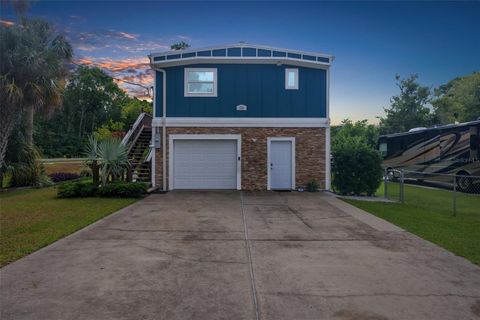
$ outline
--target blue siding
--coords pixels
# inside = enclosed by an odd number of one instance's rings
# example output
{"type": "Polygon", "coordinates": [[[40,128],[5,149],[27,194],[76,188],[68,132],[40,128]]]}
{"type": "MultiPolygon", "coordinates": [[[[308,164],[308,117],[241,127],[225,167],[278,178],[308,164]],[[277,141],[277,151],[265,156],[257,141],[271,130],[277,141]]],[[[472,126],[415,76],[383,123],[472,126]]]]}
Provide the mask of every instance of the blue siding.
{"type": "Polygon", "coordinates": [[[316,61],[316,57],[315,56],[307,55],[303,55],[303,59],[305,60],[316,61]]]}
{"type": "Polygon", "coordinates": [[[239,57],[241,56],[241,48],[228,48],[227,50],[228,52],[228,56],[232,56],[239,57]]]}
{"type": "Polygon", "coordinates": [[[243,52],[243,56],[246,57],[255,57],[256,55],[256,48],[254,48],[244,47],[242,51],[243,52]]]}
{"type": "Polygon", "coordinates": [[[292,53],[288,53],[288,57],[290,58],[301,59],[301,55],[300,54],[292,53]]]}
{"type": "MultiPolygon", "coordinates": [[[[326,70],[285,65],[279,66],[272,64],[196,64],[194,65],[169,67],[165,68],[167,75],[167,116],[172,117],[326,117],[326,70]],[[213,67],[217,68],[218,83],[217,88],[218,97],[184,97],[184,67],[213,67]],[[285,68],[299,68],[299,90],[285,90],[285,68]],[[236,106],[240,104],[247,105],[247,111],[236,111],[236,106]]],[[[156,73],[156,116],[160,118],[162,109],[162,73],[156,73]]]]}
{"type": "Polygon", "coordinates": [[[216,49],[218,50],[213,50],[212,52],[212,56],[226,56],[226,49],[216,49]]]}
{"type": "Polygon", "coordinates": [[[201,51],[197,52],[197,55],[200,56],[211,56],[211,50],[206,50],[208,51],[201,51]]]}
{"type": "Polygon", "coordinates": [[[271,57],[271,50],[262,49],[258,49],[258,57],[271,57]]]}
{"type": "Polygon", "coordinates": [[[286,57],[286,52],[277,51],[273,51],[273,57],[286,57]]]}
{"type": "Polygon", "coordinates": [[[169,55],[167,56],[167,60],[176,59],[180,58],[180,54],[172,54],[174,55],[169,55]]]}
{"type": "Polygon", "coordinates": [[[195,52],[190,52],[192,53],[186,53],[182,54],[182,58],[196,57],[195,56],[195,52]]]}

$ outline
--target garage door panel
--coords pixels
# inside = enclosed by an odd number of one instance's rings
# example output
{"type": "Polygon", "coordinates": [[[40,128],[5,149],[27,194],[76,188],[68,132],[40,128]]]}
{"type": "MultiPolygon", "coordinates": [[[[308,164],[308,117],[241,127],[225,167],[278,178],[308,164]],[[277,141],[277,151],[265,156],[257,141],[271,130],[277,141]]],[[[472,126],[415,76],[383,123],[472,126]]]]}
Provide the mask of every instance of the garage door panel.
{"type": "Polygon", "coordinates": [[[237,167],[236,163],[237,159],[237,151],[236,140],[174,140],[174,165],[173,180],[175,189],[236,189],[236,185],[237,167]]]}

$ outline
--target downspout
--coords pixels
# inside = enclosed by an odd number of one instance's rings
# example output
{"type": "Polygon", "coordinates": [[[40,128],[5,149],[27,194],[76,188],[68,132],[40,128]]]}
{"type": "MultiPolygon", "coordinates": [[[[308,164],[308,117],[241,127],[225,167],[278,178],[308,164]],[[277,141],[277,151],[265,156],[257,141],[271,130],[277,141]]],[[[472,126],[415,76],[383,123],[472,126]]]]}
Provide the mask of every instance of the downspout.
{"type": "MultiPolygon", "coordinates": [[[[153,70],[157,71],[162,73],[162,129],[162,185],[162,191],[167,191],[167,187],[166,156],[166,73],[164,69],[155,68],[153,65],[151,56],[149,56],[150,60],[150,65],[153,70]]],[[[155,82],[155,86],[154,93],[155,91],[154,100],[154,119],[156,116],[156,80],[155,82]]],[[[152,156],[153,164],[155,165],[156,152],[154,152],[152,156]]],[[[153,177],[151,182],[155,182],[155,178],[153,177]]],[[[156,73],[155,75],[155,81],[156,79],[156,73]]]]}
{"type": "Polygon", "coordinates": [[[151,165],[151,179],[152,187],[155,188],[156,184],[156,158],[155,139],[156,129],[153,124],[154,124],[154,120],[156,116],[156,73],[155,75],[154,82],[154,86],[152,87],[153,101],[153,112],[152,127],[151,148],[153,148],[152,154],[151,165]]]}
{"type": "Polygon", "coordinates": [[[167,178],[166,165],[166,74],[165,70],[161,69],[154,69],[154,70],[162,73],[162,80],[163,78],[162,85],[162,190],[165,191],[167,190],[167,181],[166,176],[167,178]]]}
{"type": "Polygon", "coordinates": [[[331,188],[331,161],[330,156],[331,152],[331,148],[330,143],[331,145],[330,118],[330,104],[329,106],[330,98],[330,67],[327,68],[326,74],[327,78],[326,89],[326,111],[327,125],[325,135],[325,188],[328,192],[331,188]]]}

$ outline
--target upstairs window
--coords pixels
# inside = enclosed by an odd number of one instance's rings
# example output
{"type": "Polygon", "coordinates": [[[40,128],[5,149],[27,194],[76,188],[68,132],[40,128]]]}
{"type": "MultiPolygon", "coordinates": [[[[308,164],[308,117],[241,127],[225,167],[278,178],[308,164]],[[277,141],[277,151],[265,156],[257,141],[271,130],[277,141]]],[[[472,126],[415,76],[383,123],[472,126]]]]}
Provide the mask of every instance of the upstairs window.
{"type": "Polygon", "coordinates": [[[286,68],[285,71],[285,89],[290,90],[298,90],[299,84],[298,69],[294,68],[286,68]]]}
{"type": "Polygon", "coordinates": [[[217,68],[185,68],[185,80],[184,97],[217,97],[217,68]]]}

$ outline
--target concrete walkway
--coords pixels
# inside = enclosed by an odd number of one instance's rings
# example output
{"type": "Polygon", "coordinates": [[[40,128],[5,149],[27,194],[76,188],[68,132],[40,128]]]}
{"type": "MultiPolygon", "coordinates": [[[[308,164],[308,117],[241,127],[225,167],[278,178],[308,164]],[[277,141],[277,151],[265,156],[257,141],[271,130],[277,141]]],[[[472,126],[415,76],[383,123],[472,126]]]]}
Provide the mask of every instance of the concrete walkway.
{"type": "Polygon", "coordinates": [[[228,192],[172,192],[162,195],[153,195],[37,252],[7,266],[0,270],[1,319],[214,319],[436,319],[480,319],[480,268],[436,246],[330,196],[319,193],[228,192]]]}

